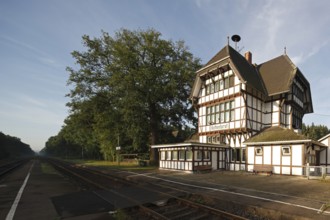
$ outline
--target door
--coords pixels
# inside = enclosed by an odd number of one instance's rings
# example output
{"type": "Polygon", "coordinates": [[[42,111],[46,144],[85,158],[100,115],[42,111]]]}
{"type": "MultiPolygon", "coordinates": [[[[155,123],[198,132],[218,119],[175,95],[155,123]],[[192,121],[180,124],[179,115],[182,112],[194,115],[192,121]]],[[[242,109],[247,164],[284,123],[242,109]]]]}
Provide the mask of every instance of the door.
{"type": "Polygon", "coordinates": [[[212,151],[212,170],[217,170],[218,168],[218,152],[216,151],[212,151]]]}

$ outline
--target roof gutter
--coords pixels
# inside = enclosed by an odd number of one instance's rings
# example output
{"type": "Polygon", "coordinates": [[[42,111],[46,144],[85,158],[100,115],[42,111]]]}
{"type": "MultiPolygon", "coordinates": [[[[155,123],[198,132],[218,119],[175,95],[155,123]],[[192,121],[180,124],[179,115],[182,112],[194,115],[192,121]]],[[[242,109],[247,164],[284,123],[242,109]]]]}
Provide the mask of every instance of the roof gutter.
{"type": "Polygon", "coordinates": [[[282,144],[303,143],[311,142],[318,145],[319,146],[323,147],[327,147],[327,146],[321,143],[319,143],[315,141],[310,139],[305,139],[307,140],[299,140],[283,141],[275,141],[259,142],[252,142],[244,143],[242,144],[249,145],[266,145],[273,144],[271,145],[278,144],[282,144]]]}

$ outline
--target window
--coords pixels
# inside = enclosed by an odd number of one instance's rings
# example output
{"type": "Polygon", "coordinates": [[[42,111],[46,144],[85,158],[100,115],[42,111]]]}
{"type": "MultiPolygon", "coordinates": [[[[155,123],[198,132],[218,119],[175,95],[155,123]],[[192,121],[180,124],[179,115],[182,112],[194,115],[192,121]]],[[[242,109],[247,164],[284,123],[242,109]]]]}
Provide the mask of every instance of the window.
{"type": "Polygon", "coordinates": [[[206,151],[208,150],[204,151],[203,152],[203,159],[206,160],[210,160],[210,151],[206,151]]]}
{"type": "Polygon", "coordinates": [[[235,102],[233,99],[232,101],[221,103],[217,105],[207,107],[206,110],[206,123],[209,125],[221,123],[225,122],[234,121],[235,119],[235,102]]]}
{"type": "Polygon", "coordinates": [[[185,160],[185,151],[184,150],[180,150],[179,153],[179,160],[185,160]]]}
{"type": "Polygon", "coordinates": [[[219,87],[220,85],[219,90],[223,90],[224,88],[224,81],[222,80],[220,80],[219,83],[220,84],[219,87]]]}
{"type": "Polygon", "coordinates": [[[215,81],[213,81],[207,85],[206,86],[206,95],[207,95],[220,91],[224,89],[227,89],[231,87],[234,87],[235,83],[235,75],[231,74],[233,75],[228,76],[223,79],[218,80],[214,82],[215,81]]]}
{"type": "Polygon", "coordinates": [[[246,158],[245,154],[246,150],[247,149],[239,148],[232,148],[231,151],[231,161],[236,162],[245,162],[246,158]]]}
{"type": "Polygon", "coordinates": [[[213,93],[214,93],[214,83],[211,83],[210,86],[210,94],[213,93]]]}
{"type": "Polygon", "coordinates": [[[224,87],[225,89],[229,88],[229,78],[227,78],[229,77],[225,78],[224,83],[224,87]]]}
{"type": "Polygon", "coordinates": [[[262,147],[256,147],[255,150],[255,155],[258,156],[262,156],[263,155],[263,151],[262,147]]]}
{"type": "Polygon", "coordinates": [[[202,160],[202,151],[200,150],[198,150],[194,152],[195,156],[195,160],[202,160]]]}
{"type": "Polygon", "coordinates": [[[287,156],[291,155],[291,147],[289,146],[283,146],[282,149],[282,154],[283,156],[287,156]]]}
{"type": "Polygon", "coordinates": [[[230,121],[233,121],[235,118],[235,109],[234,111],[235,105],[235,101],[231,101],[230,104],[230,110],[229,108],[230,114],[230,121]]]}
{"type": "Polygon", "coordinates": [[[218,92],[220,88],[220,81],[216,81],[215,84],[215,92],[218,92]]]}
{"type": "Polygon", "coordinates": [[[165,153],[165,151],[161,151],[161,160],[165,160],[166,151],[165,153]]]}
{"type": "Polygon", "coordinates": [[[234,79],[235,79],[234,75],[231,75],[229,78],[229,87],[233,87],[234,85],[234,79]]]}
{"type": "Polygon", "coordinates": [[[193,155],[191,150],[187,151],[186,152],[186,160],[192,160],[192,155],[193,155]]]}
{"type": "Polygon", "coordinates": [[[241,149],[239,148],[232,148],[231,151],[232,159],[230,160],[240,162],[241,160],[241,149]]]}
{"type": "Polygon", "coordinates": [[[225,144],[226,142],[226,136],[221,134],[220,135],[210,136],[207,137],[207,143],[220,144],[225,144]]]}
{"type": "Polygon", "coordinates": [[[171,156],[171,151],[166,151],[166,160],[171,160],[172,159],[171,156]]]}
{"type": "Polygon", "coordinates": [[[245,162],[246,160],[246,149],[242,149],[242,162],[245,162]]]}
{"type": "Polygon", "coordinates": [[[292,124],[293,128],[297,129],[301,129],[302,127],[302,120],[303,114],[301,112],[294,108],[292,114],[292,124]]]}
{"type": "Polygon", "coordinates": [[[172,159],[174,160],[178,160],[178,151],[173,151],[172,154],[172,159]]]}

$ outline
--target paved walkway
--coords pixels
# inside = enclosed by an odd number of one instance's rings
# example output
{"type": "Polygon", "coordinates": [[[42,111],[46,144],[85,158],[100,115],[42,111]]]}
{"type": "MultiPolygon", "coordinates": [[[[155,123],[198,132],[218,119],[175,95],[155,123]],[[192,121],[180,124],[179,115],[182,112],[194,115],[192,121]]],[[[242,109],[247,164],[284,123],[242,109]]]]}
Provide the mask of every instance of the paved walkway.
{"type": "MultiPolygon", "coordinates": [[[[0,202],[3,208],[0,214],[0,219],[5,219],[10,209],[17,194],[28,174],[30,171],[30,175],[27,181],[16,209],[13,215],[13,220],[57,219],[61,219],[59,208],[64,204],[58,203],[58,207],[55,206],[54,201],[56,199],[77,193],[82,193],[78,187],[72,181],[60,174],[49,165],[38,160],[32,160],[18,170],[1,181],[4,187],[1,188],[1,197],[0,202]],[[8,198],[4,201],[2,201],[4,197],[8,198]]],[[[73,217],[75,214],[66,213],[66,219],[93,219],[97,218],[102,219],[101,216],[105,214],[85,214],[83,208],[81,208],[81,216],[73,217]]]]}
{"type": "Polygon", "coordinates": [[[211,183],[228,186],[245,188],[276,193],[286,194],[292,196],[296,196],[303,197],[311,199],[320,200],[326,201],[330,203],[330,180],[308,180],[307,178],[299,176],[273,175],[255,175],[251,173],[242,172],[224,171],[219,171],[207,173],[199,174],[191,174],[180,172],[174,171],[160,170],[156,172],[161,176],[166,176],[180,180],[189,180],[197,182],[211,183]]]}

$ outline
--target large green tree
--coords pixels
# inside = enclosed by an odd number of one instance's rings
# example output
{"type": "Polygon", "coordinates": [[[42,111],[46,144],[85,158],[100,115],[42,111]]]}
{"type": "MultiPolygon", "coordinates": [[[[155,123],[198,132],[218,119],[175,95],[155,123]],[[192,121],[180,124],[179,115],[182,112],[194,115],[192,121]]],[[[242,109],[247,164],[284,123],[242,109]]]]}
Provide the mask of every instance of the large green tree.
{"type": "Polygon", "coordinates": [[[70,75],[68,82],[72,89],[68,95],[71,99],[69,105],[71,109],[71,114],[75,115],[83,112],[88,104],[90,116],[86,116],[92,120],[91,130],[100,143],[102,152],[113,152],[118,140],[131,146],[136,150],[147,151],[150,144],[159,144],[160,136],[164,130],[174,130],[181,131],[185,129],[187,125],[196,125],[196,117],[188,99],[196,70],[201,66],[200,61],[191,54],[183,41],[174,42],[170,40],[164,40],[159,32],[152,29],[144,31],[132,31],[123,28],[112,37],[104,31],[101,37],[93,39],[86,35],[82,37],[85,51],[73,51],[72,55],[76,61],[78,68],[68,67],[70,75]]]}

